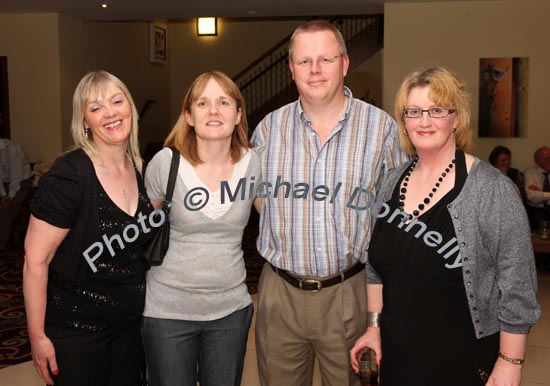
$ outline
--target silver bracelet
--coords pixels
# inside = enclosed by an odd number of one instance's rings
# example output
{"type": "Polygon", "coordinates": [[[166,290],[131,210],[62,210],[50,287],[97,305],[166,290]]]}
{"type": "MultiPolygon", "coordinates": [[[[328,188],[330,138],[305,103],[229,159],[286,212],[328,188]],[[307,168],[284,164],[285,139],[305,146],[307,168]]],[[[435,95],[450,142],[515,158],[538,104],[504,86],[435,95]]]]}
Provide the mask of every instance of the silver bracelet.
{"type": "Polygon", "coordinates": [[[381,312],[367,312],[367,326],[370,327],[380,327],[381,312]]]}

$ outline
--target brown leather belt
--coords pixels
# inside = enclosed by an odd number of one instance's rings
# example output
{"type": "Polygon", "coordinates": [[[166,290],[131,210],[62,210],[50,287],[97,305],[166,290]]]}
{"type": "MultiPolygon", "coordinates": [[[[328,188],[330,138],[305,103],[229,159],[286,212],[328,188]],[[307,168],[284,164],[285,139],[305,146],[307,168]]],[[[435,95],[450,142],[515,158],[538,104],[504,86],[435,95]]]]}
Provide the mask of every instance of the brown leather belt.
{"type": "Polygon", "coordinates": [[[292,275],[287,271],[276,267],[270,264],[271,268],[281,277],[291,285],[299,289],[310,292],[317,292],[324,288],[326,288],[340,283],[352,277],[364,269],[364,263],[358,263],[343,271],[338,275],[328,279],[323,280],[311,279],[301,279],[292,275]]]}

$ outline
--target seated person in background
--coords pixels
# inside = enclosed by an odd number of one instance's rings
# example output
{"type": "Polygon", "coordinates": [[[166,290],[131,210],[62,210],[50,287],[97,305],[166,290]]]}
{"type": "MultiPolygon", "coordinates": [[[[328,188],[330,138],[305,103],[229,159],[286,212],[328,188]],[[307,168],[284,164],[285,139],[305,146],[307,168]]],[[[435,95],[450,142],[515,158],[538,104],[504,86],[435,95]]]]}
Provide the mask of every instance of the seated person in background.
{"type": "Polygon", "coordinates": [[[526,190],[526,206],[532,230],[537,228],[542,220],[550,220],[550,178],[549,174],[550,170],[550,148],[545,146],[536,150],[534,154],[535,165],[525,170],[524,175],[526,190]]]}
{"type": "Polygon", "coordinates": [[[523,201],[525,202],[526,198],[525,189],[525,185],[523,173],[516,169],[511,167],[511,162],[512,158],[511,151],[507,147],[501,146],[496,146],[489,155],[489,160],[490,164],[499,170],[505,175],[509,177],[517,186],[521,195],[523,201]]]}
{"type": "Polygon", "coordinates": [[[28,159],[21,146],[5,138],[0,138],[0,252],[6,250],[10,236],[12,224],[25,200],[31,192],[32,182],[30,178],[32,174],[28,159]]]}

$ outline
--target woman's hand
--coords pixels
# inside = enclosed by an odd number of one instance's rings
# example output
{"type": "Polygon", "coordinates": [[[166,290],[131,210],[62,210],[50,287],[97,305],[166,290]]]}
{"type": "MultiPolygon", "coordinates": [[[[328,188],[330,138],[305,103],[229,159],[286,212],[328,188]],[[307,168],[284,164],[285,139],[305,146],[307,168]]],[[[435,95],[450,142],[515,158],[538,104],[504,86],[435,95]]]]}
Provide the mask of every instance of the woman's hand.
{"type": "Polygon", "coordinates": [[[519,386],[521,381],[521,374],[522,366],[517,364],[510,363],[500,358],[498,358],[493,369],[486,386],[519,386]]]}
{"type": "Polygon", "coordinates": [[[377,360],[377,364],[380,365],[382,357],[381,345],[380,328],[378,327],[368,327],[366,332],[358,339],[353,347],[350,352],[350,357],[353,370],[355,373],[359,373],[359,366],[358,357],[364,348],[369,348],[375,351],[377,360]]]}
{"type": "Polygon", "coordinates": [[[38,375],[49,384],[54,384],[49,372],[49,368],[55,376],[58,371],[54,347],[51,341],[45,334],[45,320],[47,299],[48,267],[58,247],[67,234],[69,230],[55,227],[31,215],[25,243],[25,260],[23,270],[23,288],[28,329],[31,343],[33,361],[38,375]]]}
{"type": "Polygon", "coordinates": [[[49,385],[53,385],[54,381],[50,375],[50,368],[53,375],[58,375],[58,368],[56,360],[55,351],[53,344],[49,338],[45,334],[42,338],[31,339],[32,355],[34,366],[39,376],[49,385]]]}

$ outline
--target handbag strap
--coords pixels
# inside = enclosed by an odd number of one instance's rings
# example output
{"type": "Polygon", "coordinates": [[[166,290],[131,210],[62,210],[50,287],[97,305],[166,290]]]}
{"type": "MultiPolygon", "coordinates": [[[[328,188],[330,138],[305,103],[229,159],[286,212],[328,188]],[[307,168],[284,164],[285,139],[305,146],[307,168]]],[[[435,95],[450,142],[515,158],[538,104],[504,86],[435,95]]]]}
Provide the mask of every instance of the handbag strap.
{"type": "Polygon", "coordinates": [[[172,153],[172,158],[169,175],[166,191],[164,202],[166,205],[167,209],[169,209],[171,205],[170,205],[172,200],[174,188],[180,161],[180,155],[178,151],[174,146],[170,146],[172,153]]]}

